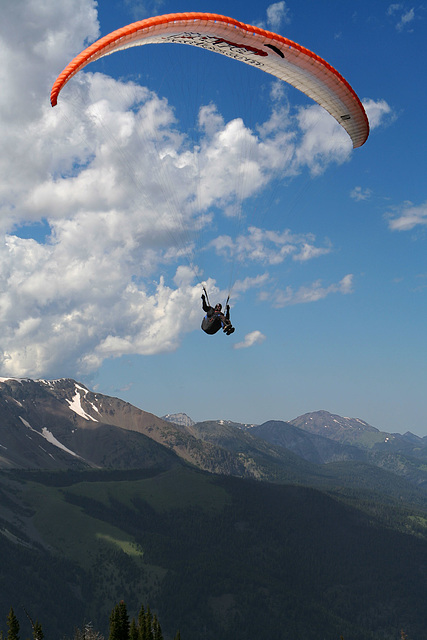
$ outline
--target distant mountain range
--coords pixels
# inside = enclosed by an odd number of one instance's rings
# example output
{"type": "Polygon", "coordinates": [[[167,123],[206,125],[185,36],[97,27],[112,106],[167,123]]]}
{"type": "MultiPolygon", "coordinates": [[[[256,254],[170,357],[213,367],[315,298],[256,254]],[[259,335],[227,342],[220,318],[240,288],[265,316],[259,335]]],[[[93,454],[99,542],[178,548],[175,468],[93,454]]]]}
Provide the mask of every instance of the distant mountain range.
{"type": "Polygon", "coordinates": [[[48,380],[0,379],[0,468],[56,469],[113,468],[119,469],[161,467],[169,467],[181,459],[209,472],[274,481],[307,482],[321,484],[334,472],[331,466],[325,472],[325,466],[334,463],[361,463],[384,469],[405,478],[418,487],[427,487],[427,437],[421,438],[410,433],[402,435],[382,432],[358,418],[346,418],[323,411],[306,414],[289,422],[271,421],[256,426],[221,420],[196,423],[184,413],[166,415],[160,418],[119,399],[92,392],[85,385],[70,379],[48,380]]]}

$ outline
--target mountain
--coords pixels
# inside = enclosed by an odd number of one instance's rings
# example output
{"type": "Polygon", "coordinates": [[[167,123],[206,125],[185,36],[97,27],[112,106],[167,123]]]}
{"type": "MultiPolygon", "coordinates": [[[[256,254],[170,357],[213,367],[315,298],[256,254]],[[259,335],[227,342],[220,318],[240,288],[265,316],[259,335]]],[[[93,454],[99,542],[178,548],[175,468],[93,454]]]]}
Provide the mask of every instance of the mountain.
{"type": "Polygon", "coordinates": [[[326,437],[330,441],[346,447],[351,446],[353,451],[356,447],[364,456],[349,459],[364,459],[370,464],[404,477],[417,486],[427,489],[427,437],[421,438],[409,432],[403,435],[396,433],[384,432],[379,430],[360,419],[344,417],[324,411],[319,411],[305,414],[291,421],[291,424],[312,437],[326,437]]]}
{"type": "Polygon", "coordinates": [[[426,447],[427,441],[409,432],[404,435],[381,431],[358,418],[342,417],[323,410],[302,415],[290,421],[292,425],[312,434],[321,435],[342,444],[347,444],[366,449],[377,448],[387,450],[399,450],[403,448],[426,447]]]}
{"type": "Polygon", "coordinates": [[[283,447],[309,461],[319,464],[347,460],[367,460],[365,453],[361,449],[354,446],[342,444],[322,435],[318,435],[314,432],[308,432],[289,423],[280,421],[269,421],[251,428],[250,433],[274,445],[283,447]]]}
{"type": "Polygon", "coordinates": [[[173,414],[167,414],[161,417],[162,419],[168,422],[171,422],[177,425],[188,427],[194,425],[195,423],[187,414],[183,413],[177,413],[173,414]]]}
{"type": "Polygon", "coordinates": [[[1,420],[0,443],[0,468],[35,468],[52,469],[149,466],[170,466],[173,462],[173,456],[153,438],[146,435],[143,431],[157,433],[166,423],[151,414],[137,410],[122,401],[90,392],[87,388],[73,380],[40,381],[7,379],[0,382],[0,414],[1,420]]]}

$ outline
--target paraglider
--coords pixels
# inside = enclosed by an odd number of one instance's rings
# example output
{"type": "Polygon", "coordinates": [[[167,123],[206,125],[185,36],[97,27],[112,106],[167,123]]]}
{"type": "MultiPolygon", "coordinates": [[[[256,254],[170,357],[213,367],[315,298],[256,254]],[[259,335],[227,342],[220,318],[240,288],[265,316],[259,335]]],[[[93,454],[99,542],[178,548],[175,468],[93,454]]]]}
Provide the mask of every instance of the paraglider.
{"type": "Polygon", "coordinates": [[[362,146],[369,136],[369,123],[364,109],[357,95],[347,81],[329,64],[316,54],[289,39],[257,27],[245,24],[230,18],[217,14],[193,12],[163,15],[136,22],[115,31],[98,40],[74,58],[58,77],[51,90],[51,105],[56,106],[60,91],[73,76],[90,63],[114,52],[135,46],[149,44],[174,43],[190,45],[218,53],[256,67],[296,87],[327,110],[349,134],[355,148],[362,146]]]}
{"type": "MultiPolygon", "coordinates": [[[[169,43],[184,44],[221,54],[261,70],[288,83],[301,91],[331,114],[350,137],[354,148],[361,147],[367,140],[369,133],[369,123],[361,101],[353,89],[337,70],[315,53],[284,37],[257,27],[248,25],[228,17],[210,13],[193,12],[163,15],[132,23],[105,36],[91,45],[74,58],[57,78],[51,90],[51,105],[56,106],[61,91],[71,78],[90,63],[115,52],[139,45],[169,43]]],[[[204,289],[202,308],[206,314],[201,327],[207,334],[216,334],[221,328],[228,335],[234,332],[229,317],[228,299],[226,306],[226,315],[219,306],[211,307],[204,289]]]]}
{"type": "Polygon", "coordinates": [[[227,335],[231,335],[235,330],[230,321],[230,308],[227,299],[226,308],[226,314],[222,314],[222,307],[221,303],[217,303],[214,307],[210,306],[208,295],[205,288],[203,288],[202,299],[202,308],[206,313],[206,314],[202,321],[201,327],[204,332],[210,335],[214,335],[222,328],[224,333],[227,335]]]}

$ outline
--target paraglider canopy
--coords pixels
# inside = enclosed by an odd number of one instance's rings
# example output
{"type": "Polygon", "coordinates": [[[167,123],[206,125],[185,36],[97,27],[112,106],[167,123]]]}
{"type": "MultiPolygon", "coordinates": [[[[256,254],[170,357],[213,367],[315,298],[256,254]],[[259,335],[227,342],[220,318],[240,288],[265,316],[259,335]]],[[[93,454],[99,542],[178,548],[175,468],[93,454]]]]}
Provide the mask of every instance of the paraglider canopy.
{"type": "Polygon", "coordinates": [[[73,76],[90,63],[114,52],[138,45],[161,43],[174,43],[191,45],[218,53],[253,66],[289,83],[306,94],[329,112],[349,134],[354,148],[362,146],[369,136],[369,123],[364,109],[359,98],[347,81],[330,65],[318,55],[286,38],[263,29],[245,24],[224,16],[208,13],[193,12],[164,15],[136,22],[113,32],[97,41],[73,59],[56,80],[51,90],[51,105],[56,106],[60,91],[73,76]]]}

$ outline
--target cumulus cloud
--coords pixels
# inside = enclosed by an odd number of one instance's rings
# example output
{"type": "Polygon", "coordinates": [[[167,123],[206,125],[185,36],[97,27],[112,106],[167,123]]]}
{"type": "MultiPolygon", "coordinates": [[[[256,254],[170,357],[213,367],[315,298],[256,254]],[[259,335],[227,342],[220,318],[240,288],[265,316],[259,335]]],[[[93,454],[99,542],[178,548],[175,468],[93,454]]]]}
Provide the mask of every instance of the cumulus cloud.
{"type": "Polygon", "coordinates": [[[0,260],[0,277],[3,289],[0,301],[3,353],[1,359],[1,369],[14,376],[26,375],[37,377],[48,371],[54,376],[60,376],[67,372],[87,373],[96,369],[104,359],[128,353],[151,354],[175,349],[179,343],[182,333],[196,326],[199,318],[200,286],[194,282],[194,274],[183,267],[179,267],[175,275],[176,288],[166,286],[162,277],[155,287],[139,287],[131,281],[133,270],[126,263],[116,270],[110,255],[102,255],[97,251],[84,259],[71,255],[63,245],[41,245],[33,240],[24,240],[12,236],[8,238],[7,253],[2,252],[0,260]]]}
{"type": "Polygon", "coordinates": [[[211,243],[218,255],[243,262],[254,262],[266,265],[278,265],[288,258],[296,261],[306,261],[328,253],[332,250],[329,241],[325,247],[315,247],[316,237],[312,234],[294,234],[288,229],[281,232],[263,229],[255,227],[249,227],[246,233],[240,235],[234,240],[227,235],[217,237],[211,243]]]}
{"type": "Polygon", "coordinates": [[[265,273],[252,277],[248,276],[242,280],[236,280],[236,281],[233,287],[233,296],[241,294],[251,289],[258,288],[262,287],[269,281],[270,277],[267,271],[265,273]]]}
{"type": "Polygon", "coordinates": [[[261,344],[265,340],[265,336],[260,331],[256,330],[249,333],[245,336],[244,340],[234,345],[234,349],[250,348],[256,344],[261,344]]]}
{"type": "Polygon", "coordinates": [[[278,32],[283,25],[291,23],[289,8],[284,0],[280,0],[280,1],[273,3],[267,7],[265,19],[253,21],[254,25],[260,28],[278,32]]]}
{"type": "Polygon", "coordinates": [[[0,45],[2,52],[2,66],[0,98],[0,144],[2,151],[0,155],[0,202],[1,224],[3,230],[10,219],[22,215],[28,216],[29,212],[21,213],[21,205],[30,189],[45,178],[46,172],[52,169],[52,153],[55,149],[54,136],[46,137],[46,133],[51,130],[51,122],[48,117],[48,97],[51,84],[57,73],[78,50],[99,35],[99,27],[94,3],[89,0],[66,0],[60,3],[48,0],[43,4],[23,1],[14,3],[9,2],[2,5],[2,19],[0,25],[0,45]]]}
{"type": "MultiPolygon", "coordinates": [[[[309,107],[292,112],[283,97],[283,90],[273,84],[271,115],[256,129],[250,129],[240,117],[226,121],[213,104],[201,107],[197,126],[201,135],[195,146],[181,130],[173,106],[144,86],[131,82],[119,81],[91,69],[77,75],[65,88],[57,107],[51,109],[48,98],[52,82],[71,57],[100,35],[95,0],[46,0],[43,4],[23,0],[5,5],[0,26],[2,65],[0,100],[0,302],[1,368],[4,375],[32,377],[74,375],[95,371],[104,359],[132,353],[151,354],[177,349],[184,333],[199,326],[201,272],[194,249],[213,249],[223,256],[237,251],[238,262],[262,266],[262,273],[239,280],[234,287],[237,294],[261,287],[269,281],[269,269],[289,258],[297,264],[332,251],[328,241],[318,244],[314,235],[252,228],[236,239],[221,231],[217,213],[226,213],[227,221],[239,216],[238,201],[260,193],[275,179],[291,178],[306,169],[318,173],[348,157],[348,143],[332,118],[309,107]],[[197,245],[204,230],[217,240],[210,246],[197,245]]],[[[270,20],[287,19],[286,3],[278,2],[270,12],[270,20]]],[[[386,106],[371,103],[379,124],[386,106]]],[[[207,287],[216,294],[215,283],[210,280],[207,287]]],[[[288,299],[299,297],[299,292],[288,292],[288,299]]]]}
{"type": "Polygon", "coordinates": [[[388,221],[389,229],[393,231],[408,231],[413,229],[418,226],[427,226],[427,202],[415,206],[412,202],[407,201],[400,206],[386,213],[385,216],[388,221]]]}
{"type": "Polygon", "coordinates": [[[273,305],[278,308],[299,304],[315,302],[324,298],[332,294],[338,293],[346,295],[353,293],[353,274],[348,274],[339,282],[324,287],[322,281],[318,280],[307,286],[303,286],[296,290],[289,286],[284,290],[279,290],[274,293],[273,298],[273,305]]]}
{"type": "MultiPolygon", "coordinates": [[[[350,139],[342,127],[323,109],[319,105],[315,104],[299,109],[297,116],[300,139],[295,148],[295,152],[292,159],[294,171],[299,172],[302,167],[308,167],[313,175],[321,175],[330,164],[340,164],[349,160],[352,152],[352,145],[350,139]]],[[[364,99],[363,103],[369,122],[371,131],[380,126],[386,126],[395,120],[396,114],[385,100],[364,99]]]]}
{"type": "Polygon", "coordinates": [[[283,0],[272,4],[267,7],[267,24],[270,28],[274,30],[278,30],[282,25],[290,22],[289,12],[289,8],[287,7],[286,2],[283,0]]]}
{"type": "Polygon", "coordinates": [[[368,117],[370,128],[372,130],[380,126],[388,125],[395,120],[396,114],[385,100],[377,100],[367,99],[362,102],[368,117]]]}

